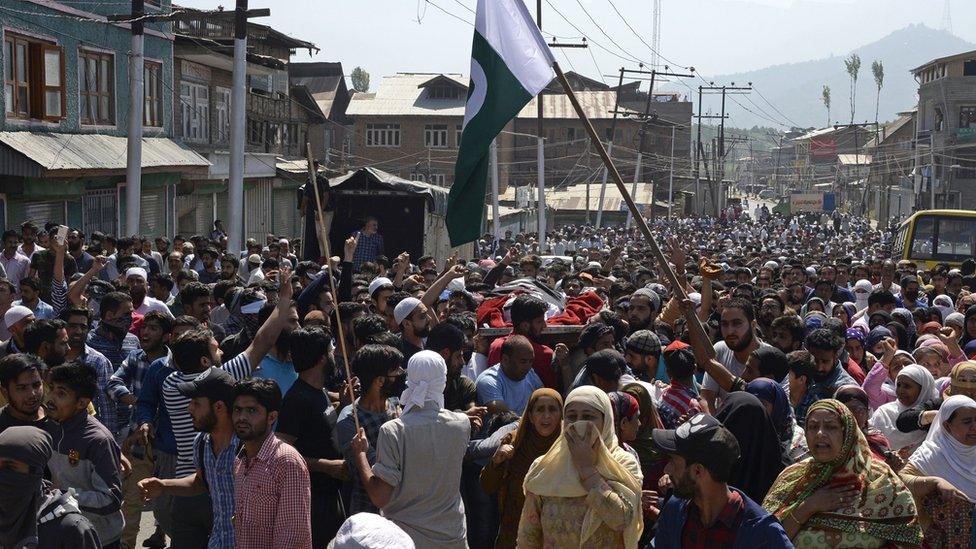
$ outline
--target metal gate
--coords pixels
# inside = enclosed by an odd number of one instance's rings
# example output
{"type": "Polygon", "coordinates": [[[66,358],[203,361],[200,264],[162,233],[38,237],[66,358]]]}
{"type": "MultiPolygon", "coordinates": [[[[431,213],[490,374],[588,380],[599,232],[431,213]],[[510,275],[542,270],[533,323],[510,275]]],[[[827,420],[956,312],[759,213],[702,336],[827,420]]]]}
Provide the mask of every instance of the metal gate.
{"type": "Polygon", "coordinates": [[[89,235],[96,230],[108,235],[118,235],[117,227],[116,200],[116,189],[101,189],[99,190],[88,190],[83,193],[82,209],[83,231],[89,235]]]}
{"type": "Polygon", "coordinates": [[[244,218],[245,226],[245,238],[254,238],[263,243],[267,233],[274,232],[272,224],[273,215],[272,200],[272,179],[257,179],[250,188],[246,188],[244,196],[245,212],[244,218]]]}

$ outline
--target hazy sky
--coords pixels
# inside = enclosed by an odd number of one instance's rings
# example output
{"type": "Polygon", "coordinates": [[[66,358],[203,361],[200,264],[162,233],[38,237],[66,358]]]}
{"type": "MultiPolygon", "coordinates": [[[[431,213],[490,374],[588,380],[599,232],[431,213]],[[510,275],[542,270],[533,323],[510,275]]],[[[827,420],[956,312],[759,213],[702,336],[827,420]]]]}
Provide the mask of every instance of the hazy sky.
{"type": "MultiPolygon", "coordinates": [[[[841,54],[915,22],[942,29],[944,0],[663,0],[661,54],[678,64],[695,66],[702,75],[722,74],[841,54]]],[[[315,60],[341,61],[347,74],[358,64],[371,73],[374,85],[381,76],[399,71],[468,73],[472,27],[438,9],[435,5],[467,21],[473,21],[474,0],[250,0],[250,7],[271,7],[272,17],[258,20],[291,35],[314,42],[321,48],[315,60]]],[[[615,6],[645,42],[650,43],[652,0],[543,0],[543,29],[561,37],[578,38],[582,33],[604,48],[594,45],[588,50],[562,50],[556,53],[561,65],[592,77],[615,72],[621,66],[652,59],[649,48],[628,28],[614,10],[615,6]],[[575,30],[556,10],[579,28],[575,30]],[[581,6],[596,20],[591,22],[581,6]]],[[[964,39],[976,43],[976,0],[951,0],[953,31],[964,39]]],[[[214,0],[175,0],[178,4],[201,8],[215,8],[214,0]]],[[[299,52],[293,61],[309,60],[307,52],[299,52]]],[[[534,14],[535,1],[526,0],[534,14]]],[[[230,9],[234,1],[221,0],[230,9]]]]}

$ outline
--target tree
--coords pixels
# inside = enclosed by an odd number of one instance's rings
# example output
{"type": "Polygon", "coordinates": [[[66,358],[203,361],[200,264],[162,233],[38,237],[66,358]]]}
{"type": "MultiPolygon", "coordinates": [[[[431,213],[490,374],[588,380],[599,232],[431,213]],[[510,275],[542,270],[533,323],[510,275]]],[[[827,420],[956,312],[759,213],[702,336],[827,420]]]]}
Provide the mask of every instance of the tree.
{"type": "Polygon", "coordinates": [[[830,124],[831,96],[831,91],[829,85],[823,85],[822,90],[822,95],[821,99],[826,108],[827,112],[827,126],[831,125],[830,124]]]}
{"type": "Polygon", "coordinates": [[[858,76],[861,65],[861,61],[859,55],[855,53],[851,53],[849,57],[844,60],[846,71],[851,79],[850,98],[850,107],[851,115],[850,124],[854,123],[855,110],[856,90],[858,76]]]}
{"type": "Polygon", "coordinates": [[[370,74],[361,67],[357,66],[352,70],[351,79],[353,89],[359,92],[368,92],[370,83],[370,74]]]}
{"type": "Polygon", "coordinates": [[[880,94],[884,81],[884,70],[883,63],[879,60],[874,60],[871,66],[877,90],[876,99],[876,113],[875,122],[878,123],[880,99],[880,94]]]}

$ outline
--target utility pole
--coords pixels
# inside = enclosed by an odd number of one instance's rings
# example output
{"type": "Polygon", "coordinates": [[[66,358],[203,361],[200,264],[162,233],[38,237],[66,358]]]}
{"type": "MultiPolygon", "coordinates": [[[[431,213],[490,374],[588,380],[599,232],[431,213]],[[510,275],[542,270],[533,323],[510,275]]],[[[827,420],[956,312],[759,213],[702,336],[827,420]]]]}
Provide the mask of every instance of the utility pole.
{"type": "MultiPolygon", "coordinates": [[[[543,91],[537,95],[537,142],[538,218],[538,242],[540,254],[546,254],[546,228],[545,175],[545,158],[543,128],[544,112],[543,91]]],[[[541,33],[542,27],[542,0],[537,0],[536,4],[537,12],[537,25],[541,33]]],[[[554,42],[547,45],[551,47],[563,47],[586,48],[588,44],[559,44],[554,42]]]]}
{"type": "Polygon", "coordinates": [[[140,18],[144,15],[144,0],[131,0],[131,18],[132,50],[129,67],[130,91],[129,117],[127,132],[126,203],[125,228],[120,228],[119,235],[132,235],[139,234],[139,221],[141,217],[141,175],[144,104],[144,23],[140,18]]]}
{"type": "Polygon", "coordinates": [[[233,183],[231,187],[230,213],[237,222],[231,220],[228,250],[240,251],[241,241],[243,202],[243,125],[245,108],[244,101],[244,80],[246,40],[238,47],[238,34],[242,33],[245,38],[247,18],[271,16],[268,8],[247,10],[247,0],[237,0],[237,9],[233,12],[218,10],[195,12],[176,10],[164,14],[144,15],[144,0],[132,0],[131,14],[116,14],[105,16],[108,22],[129,22],[132,30],[132,53],[130,65],[130,104],[127,143],[126,226],[120,233],[138,234],[138,223],[140,218],[141,188],[141,147],[144,99],[144,72],[143,43],[144,23],[166,21],[198,21],[202,19],[223,20],[235,18],[235,33],[234,88],[232,92],[231,119],[231,181],[235,175],[234,149],[239,145],[240,163],[237,168],[241,179],[240,193],[236,209],[234,203],[233,183]],[[240,126],[235,134],[235,114],[239,108],[240,126]],[[240,71],[238,71],[238,57],[240,57],[240,71]],[[238,240],[234,242],[235,230],[238,240]]]}
{"type": "MultiPolygon", "coordinates": [[[[611,121],[610,135],[608,139],[607,148],[608,157],[612,158],[613,141],[615,137],[615,131],[617,118],[619,107],[619,101],[623,83],[624,74],[626,69],[622,67],[619,70],[619,77],[617,89],[615,97],[615,103],[611,121]]],[[[599,229],[602,225],[602,218],[608,175],[608,169],[604,167],[600,192],[599,196],[596,223],[596,228],[599,229]]],[[[587,198],[587,221],[589,218],[589,201],[587,198]]]]}
{"type": "Polygon", "coordinates": [[[724,207],[724,191],[723,187],[725,175],[725,141],[724,122],[726,117],[725,110],[726,95],[746,94],[751,91],[752,82],[748,82],[748,86],[736,86],[733,81],[731,85],[715,86],[713,82],[708,86],[699,86],[700,102],[702,93],[709,94],[722,93],[721,107],[720,124],[716,145],[713,149],[713,159],[718,162],[715,167],[718,189],[712,192],[712,197],[718,199],[715,204],[715,215],[719,216],[720,208],[724,207]]]}
{"type": "Polygon", "coordinates": [[[247,38],[247,18],[248,0],[236,0],[234,24],[234,49],[232,83],[230,121],[230,149],[228,191],[228,211],[231,217],[229,226],[228,251],[236,254],[241,250],[243,242],[243,216],[237,215],[244,210],[244,153],[246,98],[246,60],[247,38]]]}

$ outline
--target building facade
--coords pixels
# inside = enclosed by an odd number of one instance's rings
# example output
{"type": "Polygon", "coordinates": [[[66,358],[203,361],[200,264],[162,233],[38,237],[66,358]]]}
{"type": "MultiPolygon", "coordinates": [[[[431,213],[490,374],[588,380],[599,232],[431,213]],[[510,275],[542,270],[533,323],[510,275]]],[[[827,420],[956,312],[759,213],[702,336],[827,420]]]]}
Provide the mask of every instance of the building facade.
{"type": "MultiPolygon", "coordinates": [[[[311,128],[323,126],[324,117],[305,87],[291,85],[288,70],[289,60],[297,49],[315,50],[314,44],[287,36],[265,25],[248,23],[248,37],[243,221],[245,237],[263,240],[267,234],[295,237],[301,233],[295,191],[306,179],[278,169],[279,164],[289,159],[306,158],[306,145],[312,134],[311,128]]],[[[207,234],[216,219],[226,220],[237,214],[228,210],[228,192],[231,94],[233,59],[233,20],[208,18],[204,12],[190,11],[199,17],[179,22],[175,27],[174,82],[176,107],[174,118],[175,133],[188,146],[209,160],[212,166],[204,173],[190,174],[182,179],[176,199],[176,230],[183,234],[207,234]]]]}
{"type": "MultiPolygon", "coordinates": [[[[0,214],[6,228],[30,219],[40,224],[50,221],[76,226],[89,233],[96,230],[119,235],[125,215],[126,134],[128,125],[131,32],[127,23],[109,23],[106,16],[120,11],[117,3],[0,0],[3,42],[2,59],[5,87],[0,137],[0,214]]],[[[145,80],[141,214],[140,226],[126,231],[164,235],[175,230],[174,200],[182,175],[208,170],[209,161],[173,141],[173,36],[170,23],[146,23],[143,74],[145,80]]],[[[147,13],[170,11],[169,0],[146,5],[147,13]]]]}
{"type": "Polygon", "coordinates": [[[976,50],[933,60],[911,71],[918,83],[918,123],[915,137],[918,169],[915,176],[920,208],[956,208],[973,209],[976,205],[976,50]]]}

